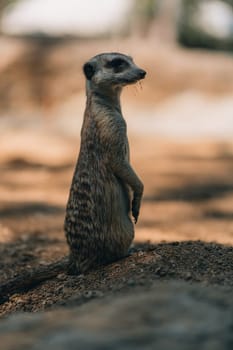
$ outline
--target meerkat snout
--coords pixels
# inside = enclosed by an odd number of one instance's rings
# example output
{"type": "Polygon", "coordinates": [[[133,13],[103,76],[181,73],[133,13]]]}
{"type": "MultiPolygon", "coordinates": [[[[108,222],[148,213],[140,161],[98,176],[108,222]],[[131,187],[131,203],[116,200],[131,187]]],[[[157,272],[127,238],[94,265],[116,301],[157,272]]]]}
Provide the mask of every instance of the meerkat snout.
{"type": "Polygon", "coordinates": [[[147,74],[145,70],[141,69],[139,69],[139,73],[138,74],[140,79],[144,79],[146,75],[147,74]]]}

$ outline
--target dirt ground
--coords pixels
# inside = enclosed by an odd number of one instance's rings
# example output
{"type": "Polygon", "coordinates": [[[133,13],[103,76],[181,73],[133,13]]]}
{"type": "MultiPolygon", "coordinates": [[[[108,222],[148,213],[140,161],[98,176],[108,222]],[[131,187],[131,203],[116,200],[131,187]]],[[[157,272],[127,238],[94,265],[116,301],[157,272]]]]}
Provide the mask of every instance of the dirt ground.
{"type": "MultiPolygon", "coordinates": [[[[233,286],[233,180],[232,176],[233,164],[233,145],[229,143],[181,143],[158,141],[149,138],[131,137],[132,162],[145,183],[145,192],[140,219],[136,227],[135,244],[129,257],[109,266],[104,267],[85,276],[75,277],[62,274],[25,293],[13,295],[0,306],[1,315],[7,315],[16,311],[36,311],[50,308],[56,304],[65,304],[75,297],[81,305],[90,299],[129,290],[134,290],[135,286],[147,286],[158,280],[184,280],[188,283],[198,282],[205,285],[233,286]]],[[[35,158],[33,162],[29,159],[15,158],[1,164],[1,208],[0,212],[1,224],[1,244],[0,249],[1,283],[27,269],[47,264],[67,254],[67,248],[63,233],[64,210],[74,165],[70,159],[75,159],[74,154],[69,154],[66,161],[50,165],[49,158],[45,164],[35,158]]],[[[71,142],[68,147],[74,152],[78,142],[71,142]]],[[[53,140],[53,151],[56,147],[55,139],[53,140]]],[[[46,139],[44,145],[46,149],[46,139]]]]}

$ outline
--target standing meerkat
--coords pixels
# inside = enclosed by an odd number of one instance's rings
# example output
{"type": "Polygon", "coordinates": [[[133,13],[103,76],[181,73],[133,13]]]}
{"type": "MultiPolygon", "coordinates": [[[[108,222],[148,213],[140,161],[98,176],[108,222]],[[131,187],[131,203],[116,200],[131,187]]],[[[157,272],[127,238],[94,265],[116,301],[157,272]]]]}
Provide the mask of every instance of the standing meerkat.
{"type": "Polygon", "coordinates": [[[136,224],[138,218],[143,190],[143,185],[130,164],[129,157],[129,148],[126,123],[122,115],[120,101],[121,90],[125,86],[137,82],[145,77],[146,72],[136,66],[131,57],[118,53],[105,53],[95,56],[86,63],[83,68],[86,79],[86,91],[87,99],[81,135],[81,147],[71,186],[69,199],[67,206],[65,222],[65,231],[68,244],[70,248],[70,269],[75,273],[83,273],[99,265],[108,263],[121,258],[126,255],[134,237],[134,229],[131,217],[131,210],[136,224]]]}
{"type": "Polygon", "coordinates": [[[129,148],[126,123],[121,113],[120,97],[123,87],[137,82],[145,77],[146,72],[135,65],[131,57],[120,53],[104,53],[95,56],[85,63],[83,69],[86,79],[86,89],[87,101],[81,133],[81,147],[70,190],[66,211],[64,228],[66,237],[70,250],[69,259],[65,258],[48,266],[29,271],[7,282],[0,287],[0,302],[8,295],[19,291],[28,289],[45,280],[51,278],[64,271],[75,274],[84,273],[98,266],[112,262],[126,256],[134,237],[134,227],[131,217],[131,213],[136,224],[138,219],[143,191],[143,184],[131,166],[129,159],[129,148]]]}

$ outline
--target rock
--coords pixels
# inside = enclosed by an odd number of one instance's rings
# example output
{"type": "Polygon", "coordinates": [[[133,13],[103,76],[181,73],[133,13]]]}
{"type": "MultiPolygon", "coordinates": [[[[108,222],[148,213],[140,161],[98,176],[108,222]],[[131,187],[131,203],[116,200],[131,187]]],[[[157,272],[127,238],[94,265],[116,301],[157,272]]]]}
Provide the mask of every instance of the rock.
{"type": "Polygon", "coordinates": [[[185,350],[199,349],[212,350],[226,350],[232,348],[233,342],[232,326],[233,322],[233,311],[232,290],[224,290],[219,287],[215,289],[204,287],[199,284],[190,285],[184,282],[166,282],[162,283],[154,283],[149,290],[138,289],[132,294],[112,296],[92,300],[82,306],[72,305],[72,308],[59,308],[46,313],[28,314],[18,314],[0,321],[1,348],[5,350],[29,348],[33,350],[38,350],[93,349],[128,349],[185,350]]]}

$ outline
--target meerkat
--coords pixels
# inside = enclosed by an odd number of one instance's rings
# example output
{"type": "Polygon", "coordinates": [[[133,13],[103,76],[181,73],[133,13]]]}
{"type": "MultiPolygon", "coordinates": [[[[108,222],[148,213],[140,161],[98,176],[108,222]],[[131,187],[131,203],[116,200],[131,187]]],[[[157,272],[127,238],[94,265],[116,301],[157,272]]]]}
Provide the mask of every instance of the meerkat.
{"type": "Polygon", "coordinates": [[[0,287],[0,293],[9,294],[36,284],[42,281],[55,276],[60,272],[66,271],[73,274],[82,274],[101,265],[110,263],[126,256],[134,237],[134,226],[132,218],[136,224],[138,219],[143,191],[143,184],[130,164],[129,151],[129,145],[127,135],[127,126],[121,110],[120,97],[123,87],[137,82],[145,77],[146,71],[136,66],[132,58],[124,54],[112,52],[96,55],[83,65],[83,71],[86,78],[86,106],[81,133],[81,143],[80,150],[71,185],[66,211],[64,229],[70,252],[69,257],[33,272],[29,272],[22,276],[12,280],[0,287]]]}

